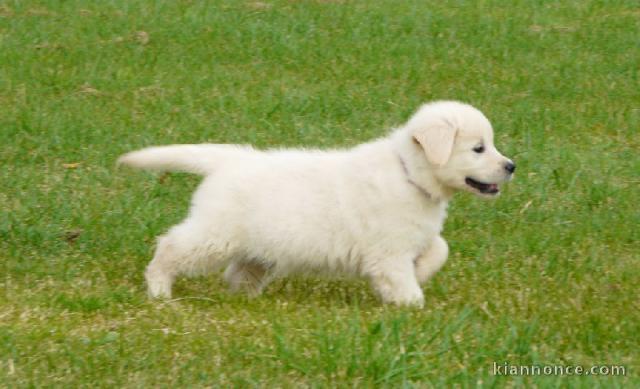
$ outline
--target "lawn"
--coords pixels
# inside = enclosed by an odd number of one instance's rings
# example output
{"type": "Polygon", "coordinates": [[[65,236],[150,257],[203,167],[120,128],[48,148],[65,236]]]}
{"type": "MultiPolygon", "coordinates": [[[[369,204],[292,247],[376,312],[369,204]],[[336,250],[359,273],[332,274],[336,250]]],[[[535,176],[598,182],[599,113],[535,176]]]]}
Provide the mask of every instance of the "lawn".
{"type": "Polygon", "coordinates": [[[283,1],[37,1],[1,1],[0,5],[0,387],[36,387],[375,386],[470,386],[640,387],[640,206],[640,8],[637,1],[283,1]],[[426,303],[423,309],[383,306],[363,280],[292,279],[275,281],[259,299],[229,293],[219,275],[178,281],[172,301],[147,301],[142,273],[153,252],[155,237],[184,217],[198,177],[180,174],[158,175],[114,167],[121,153],[149,145],[203,142],[254,144],[259,147],[347,147],[385,134],[392,126],[402,124],[423,101],[458,98],[482,109],[495,125],[497,146],[519,164],[516,178],[494,202],[459,193],[451,204],[444,234],[452,249],[448,264],[425,288],[426,303]],[[505,376],[492,374],[493,363],[520,365],[624,365],[625,376],[505,376]]]}

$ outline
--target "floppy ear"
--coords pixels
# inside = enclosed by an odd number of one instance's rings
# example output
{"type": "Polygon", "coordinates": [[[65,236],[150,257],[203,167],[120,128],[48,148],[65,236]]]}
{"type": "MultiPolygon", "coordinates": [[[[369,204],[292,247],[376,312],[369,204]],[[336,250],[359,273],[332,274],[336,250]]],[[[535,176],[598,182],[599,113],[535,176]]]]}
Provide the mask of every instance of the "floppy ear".
{"type": "Polygon", "coordinates": [[[426,123],[413,130],[412,135],[414,139],[422,146],[427,158],[430,163],[439,166],[446,164],[452,152],[456,132],[456,128],[449,123],[445,122],[439,123],[426,123]]]}

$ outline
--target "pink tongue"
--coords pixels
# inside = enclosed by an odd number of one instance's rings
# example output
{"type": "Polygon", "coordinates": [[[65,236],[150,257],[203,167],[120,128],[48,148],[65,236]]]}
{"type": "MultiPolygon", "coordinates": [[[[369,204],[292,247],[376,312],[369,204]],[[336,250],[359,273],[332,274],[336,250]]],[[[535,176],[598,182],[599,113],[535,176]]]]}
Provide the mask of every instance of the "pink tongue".
{"type": "Polygon", "coordinates": [[[489,184],[490,189],[492,190],[497,189],[497,184],[489,184]]]}

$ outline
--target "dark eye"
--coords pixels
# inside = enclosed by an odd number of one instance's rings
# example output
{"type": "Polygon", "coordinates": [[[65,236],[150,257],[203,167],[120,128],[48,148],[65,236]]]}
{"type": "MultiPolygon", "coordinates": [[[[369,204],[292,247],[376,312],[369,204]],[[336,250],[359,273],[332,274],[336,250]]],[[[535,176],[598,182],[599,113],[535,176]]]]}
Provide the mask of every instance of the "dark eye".
{"type": "Polygon", "coordinates": [[[485,149],[483,145],[479,145],[473,148],[474,153],[475,152],[478,153],[482,153],[486,150],[485,149]]]}

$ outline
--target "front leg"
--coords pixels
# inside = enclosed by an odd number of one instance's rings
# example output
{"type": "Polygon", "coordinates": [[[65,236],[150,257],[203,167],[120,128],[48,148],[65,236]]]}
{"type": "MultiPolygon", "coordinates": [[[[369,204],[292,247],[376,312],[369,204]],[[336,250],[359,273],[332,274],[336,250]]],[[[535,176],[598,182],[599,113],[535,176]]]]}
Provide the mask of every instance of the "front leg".
{"type": "Polygon", "coordinates": [[[428,247],[415,261],[415,272],[418,283],[423,284],[435,274],[445,263],[447,259],[449,250],[446,241],[439,235],[433,239],[428,247]]]}
{"type": "Polygon", "coordinates": [[[395,257],[374,262],[368,271],[368,275],[374,288],[378,292],[385,303],[392,303],[401,306],[415,306],[422,307],[424,303],[424,296],[416,278],[412,256],[395,257]]]}

